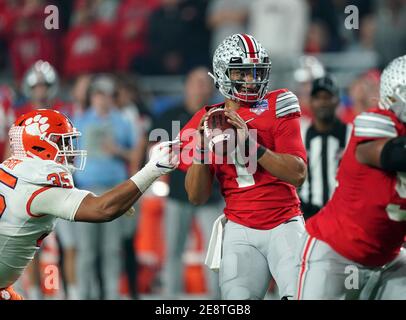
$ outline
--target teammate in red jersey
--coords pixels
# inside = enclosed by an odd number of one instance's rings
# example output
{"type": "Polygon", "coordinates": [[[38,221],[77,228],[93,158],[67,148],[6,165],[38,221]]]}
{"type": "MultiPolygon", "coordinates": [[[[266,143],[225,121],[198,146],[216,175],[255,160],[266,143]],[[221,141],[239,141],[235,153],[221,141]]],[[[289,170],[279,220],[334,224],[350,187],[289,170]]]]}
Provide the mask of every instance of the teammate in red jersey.
{"type": "Polygon", "coordinates": [[[294,271],[294,251],[304,228],[297,194],[295,188],[302,184],[306,175],[306,153],[301,139],[299,122],[300,108],[296,96],[285,89],[267,92],[271,64],[267,53],[260,43],[250,35],[236,34],[225,39],[216,50],[213,60],[214,80],[218,89],[226,98],[224,103],[205,107],[199,111],[181,131],[181,138],[183,145],[181,168],[187,170],[185,185],[190,201],[195,204],[204,204],[210,195],[214,174],[219,181],[226,204],[223,215],[215,224],[212,239],[220,239],[224,236],[223,243],[212,241],[209,247],[206,262],[213,270],[220,269],[220,282],[222,299],[264,299],[272,275],[279,286],[279,293],[282,298],[293,297],[295,284],[294,271]],[[255,159],[256,170],[251,170],[249,164],[240,162],[242,151],[241,144],[227,156],[223,164],[217,162],[215,156],[208,151],[203,134],[202,124],[207,117],[206,111],[216,107],[224,108],[228,121],[238,129],[238,136],[248,142],[253,131],[257,137],[255,150],[250,148],[251,153],[250,160],[255,159]],[[194,163],[186,163],[183,150],[198,140],[194,151],[194,163]],[[202,162],[205,154],[215,159],[212,163],[202,162]],[[224,227],[224,235],[220,235],[224,227]]]}
{"type": "Polygon", "coordinates": [[[338,185],[332,198],[323,209],[308,221],[306,227],[308,235],[304,237],[298,264],[298,279],[297,298],[302,299],[406,299],[406,253],[401,249],[406,233],[406,77],[406,55],[394,60],[383,72],[380,85],[380,108],[375,108],[356,116],[352,136],[339,168],[337,177],[338,185]]]}
{"type": "Polygon", "coordinates": [[[25,73],[22,85],[22,92],[28,100],[25,104],[15,109],[16,111],[17,117],[40,108],[49,108],[63,113],[69,116],[73,116],[73,108],[71,104],[65,103],[58,99],[57,96],[59,89],[59,77],[54,67],[46,61],[39,60],[25,73]]]}

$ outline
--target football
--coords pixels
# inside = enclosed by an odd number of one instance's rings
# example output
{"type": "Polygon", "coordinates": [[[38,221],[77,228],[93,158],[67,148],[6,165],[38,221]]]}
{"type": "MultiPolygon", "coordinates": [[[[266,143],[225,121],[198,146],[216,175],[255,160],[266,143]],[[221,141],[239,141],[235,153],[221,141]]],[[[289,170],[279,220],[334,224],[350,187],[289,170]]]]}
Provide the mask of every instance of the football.
{"type": "Polygon", "coordinates": [[[231,152],[235,149],[236,145],[236,129],[234,126],[227,122],[227,118],[224,112],[224,108],[214,108],[209,111],[208,117],[204,123],[204,130],[205,136],[208,141],[210,151],[214,152],[218,155],[223,156],[231,152]]]}

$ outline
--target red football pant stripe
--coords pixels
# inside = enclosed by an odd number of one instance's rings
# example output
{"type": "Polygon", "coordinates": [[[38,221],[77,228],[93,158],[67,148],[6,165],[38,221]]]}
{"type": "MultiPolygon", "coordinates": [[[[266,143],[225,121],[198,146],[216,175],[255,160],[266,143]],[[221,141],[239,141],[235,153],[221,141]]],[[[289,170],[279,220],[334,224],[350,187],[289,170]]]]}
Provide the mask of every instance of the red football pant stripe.
{"type": "Polygon", "coordinates": [[[300,300],[303,288],[305,278],[305,274],[308,270],[308,260],[310,255],[311,249],[316,239],[314,237],[310,236],[309,236],[305,243],[304,250],[301,261],[299,278],[297,294],[297,300],[300,300]]]}

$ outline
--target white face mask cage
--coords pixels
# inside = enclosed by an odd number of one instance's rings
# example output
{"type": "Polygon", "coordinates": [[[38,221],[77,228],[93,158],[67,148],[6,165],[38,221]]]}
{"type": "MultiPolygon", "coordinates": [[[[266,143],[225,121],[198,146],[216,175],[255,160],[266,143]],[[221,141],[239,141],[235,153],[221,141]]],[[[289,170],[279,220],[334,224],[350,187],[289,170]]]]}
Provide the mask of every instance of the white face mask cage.
{"type": "Polygon", "coordinates": [[[52,100],[57,94],[59,90],[59,78],[57,73],[55,69],[52,65],[45,61],[39,60],[27,71],[24,77],[22,88],[23,94],[27,97],[32,97],[32,90],[35,85],[42,83],[48,86],[48,91],[47,99],[52,100]]]}
{"type": "Polygon", "coordinates": [[[262,100],[268,91],[271,67],[270,63],[249,64],[235,63],[230,63],[226,73],[226,80],[223,81],[224,86],[230,88],[231,92],[227,93],[234,99],[246,102],[253,102],[262,100]],[[247,78],[252,78],[252,81],[247,81],[247,78]],[[238,76],[238,80],[234,79],[238,76]]]}
{"type": "Polygon", "coordinates": [[[394,90],[392,97],[387,97],[387,102],[389,107],[397,116],[402,122],[406,123],[406,85],[398,85],[394,90]]]}
{"type": "Polygon", "coordinates": [[[79,132],[71,132],[73,133],[57,134],[50,134],[49,138],[46,138],[47,142],[53,145],[58,151],[55,157],[54,161],[64,164],[72,172],[77,170],[81,171],[85,168],[87,156],[87,150],[79,150],[79,143],[78,139],[82,134],[79,132]],[[55,141],[60,141],[58,145],[55,141]]]}
{"type": "Polygon", "coordinates": [[[379,107],[386,110],[391,109],[397,114],[398,118],[404,121],[405,117],[402,115],[404,106],[404,102],[406,98],[406,75],[406,54],[395,59],[389,63],[387,67],[383,70],[380,81],[380,92],[379,107]]]}
{"type": "Polygon", "coordinates": [[[209,73],[209,76],[212,77],[217,88],[224,97],[237,101],[252,103],[262,100],[268,92],[268,87],[270,79],[271,63],[269,56],[264,47],[252,36],[244,34],[235,34],[226,38],[216,49],[213,56],[213,74],[209,73]],[[261,73],[261,80],[258,77],[237,80],[242,82],[231,81],[229,72],[233,68],[257,70],[265,70],[261,73]]]}

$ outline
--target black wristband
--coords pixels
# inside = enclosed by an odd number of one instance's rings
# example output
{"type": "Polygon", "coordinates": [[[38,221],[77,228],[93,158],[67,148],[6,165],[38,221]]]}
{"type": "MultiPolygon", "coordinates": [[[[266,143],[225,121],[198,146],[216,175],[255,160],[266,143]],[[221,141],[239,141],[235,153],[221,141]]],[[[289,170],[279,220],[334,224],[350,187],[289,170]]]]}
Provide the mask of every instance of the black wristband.
{"type": "Polygon", "coordinates": [[[245,141],[245,148],[246,152],[249,151],[250,151],[250,144],[253,143],[254,143],[256,147],[256,151],[257,161],[265,154],[267,149],[263,146],[254,141],[251,137],[247,137],[247,138],[245,141]]]}
{"type": "Polygon", "coordinates": [[[257,144],[253,141],[252,140],[249,136],[248,136],[245,141],[244,144],[244,148],[246,156],[248,153],[249,155],[250,147],[250,143],[254,143],[257,144]],[[253,142],[250,142],[251,141],[253,142]]]}
{"type": "Polygon", "coordinates": [[[262,145],[258,145],[257,152],[257,160],[261,160],[259,159],[265,154],[267,149],[263,146],[262,145]]]}
{"type": "Polygon", "coordinates": [[[406,136],[402,136],[390,140],[385,144],[381,152],[380,160],[382,169],[389,171],[395,171],[406,172],[406,136]]]}

